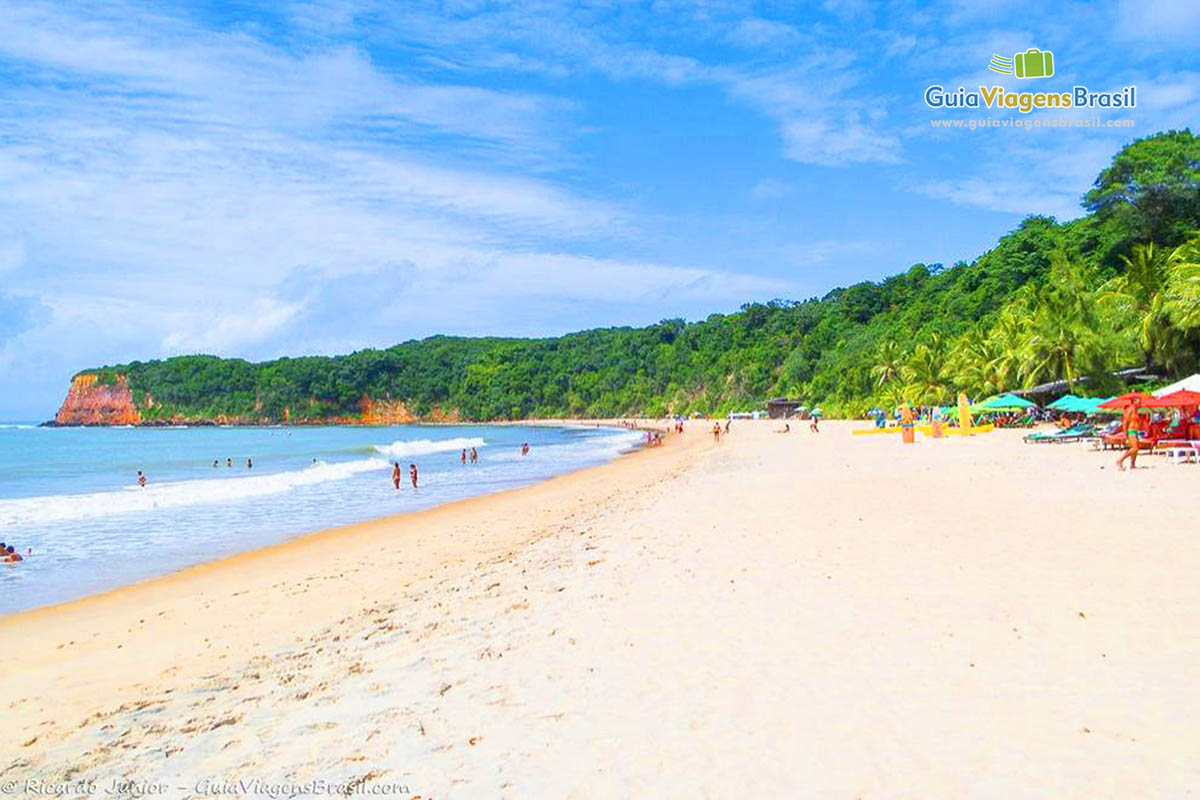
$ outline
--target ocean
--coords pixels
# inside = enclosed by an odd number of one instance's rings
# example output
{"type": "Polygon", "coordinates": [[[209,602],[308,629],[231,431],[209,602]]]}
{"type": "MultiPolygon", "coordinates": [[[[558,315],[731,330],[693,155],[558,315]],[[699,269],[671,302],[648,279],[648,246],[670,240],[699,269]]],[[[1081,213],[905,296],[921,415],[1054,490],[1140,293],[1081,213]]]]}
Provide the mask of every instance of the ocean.
{"type": "Polygon", "coordinates": [[[572,470],[606,462],[639,443],[638,433],[613,428],[528,426],[267,427],[261,428],[40,428],[32,424],[0,423],[0,540],[31,556],[18,564],[0,564],[0,615],[65,601],[323,529],[414,510],[540,481],[572,470]],[[400,492],[391,483],[391,461],[400,461],[404,471],[400,492]],[[461,449],[477,448],[479,463],[460,464],[461,449]],[[419,489],[412,490],[407,476],[410,462],[419,468],[419,489]],[[144,489],[136,483],[138,469],[148,477],[144,489]],[[527,456],[520,455],[524,442],[532,448],[527,456]]]}

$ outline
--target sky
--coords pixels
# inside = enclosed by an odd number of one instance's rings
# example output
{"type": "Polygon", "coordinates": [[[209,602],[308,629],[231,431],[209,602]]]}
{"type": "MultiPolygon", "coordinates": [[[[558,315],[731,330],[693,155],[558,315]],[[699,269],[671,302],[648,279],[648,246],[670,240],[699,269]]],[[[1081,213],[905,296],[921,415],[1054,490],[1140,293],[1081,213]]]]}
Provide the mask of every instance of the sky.
{"type": "Polygon", "coordinates": [[[620,2],[318,2],[0,3],[0,420],[52,418],[73,373],[88,367],[197,352],[262,360],[282,355],[335,354],[438,334],[535,336],[732,312],[745,302],[818,297],[833,288],[904,271],[912,264],[970,262],[1029,214],[1079,217],[1081,196],[1123,143],[1161,130],[1187,127],[1200,113],[1200,4],[1192,0],[1121,0],[1117,2],[743,2],[739,0],[620,2]],[[1013,110],[930,109],[923,96],[931,84],[1029,91],[1138,89],[1136,109],[1041,112],[1041,118],[1133,120],[1133,127],[934,129],[931,119],[1023,118],[1013,110]],[[1011,56],[1033,47],[1054,52],[1055,76],[1025,80],[987,70],[992,55],[1011,56]]]}

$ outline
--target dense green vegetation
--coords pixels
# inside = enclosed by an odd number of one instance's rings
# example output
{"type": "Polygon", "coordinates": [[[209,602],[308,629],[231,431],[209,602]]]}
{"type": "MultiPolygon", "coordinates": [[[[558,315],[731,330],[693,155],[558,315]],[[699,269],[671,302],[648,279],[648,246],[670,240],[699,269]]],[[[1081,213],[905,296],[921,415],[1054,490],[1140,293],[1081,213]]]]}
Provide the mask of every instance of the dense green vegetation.
{"type": "Polygon", "coordinates": [[[403,401],[415,414],[456,413],[467,419],[717,412],[758,407],[769,397],[786,395],[822,405],[833,414],[857,414],[875,404],[948,402],[959,389],[974,397],[1061,378],[1095,391],[1111,390],[1110,370],[1143,364],[1168,377],[1197,369],[1200,362],[1200,139],[1186,131],[1164,133],[1133,143],[1120,151],[1083,199],[1089,215],[1067,223],[1032,215],[975,261],[950,266],[918,264],[881,282],[864,282],[806,301],[745,305],[740,312],[689,324],[675,318],[646,328],[599,329],[546,339],[457,338],[441,336],[338,357],[286,358],[260,364],[194,355],[102,369],[102,381],[124,373],[146,418],[231,416],[251,420],[280,420],[286,407],[295,422],[357,413],[361,397],[403,401]]]}

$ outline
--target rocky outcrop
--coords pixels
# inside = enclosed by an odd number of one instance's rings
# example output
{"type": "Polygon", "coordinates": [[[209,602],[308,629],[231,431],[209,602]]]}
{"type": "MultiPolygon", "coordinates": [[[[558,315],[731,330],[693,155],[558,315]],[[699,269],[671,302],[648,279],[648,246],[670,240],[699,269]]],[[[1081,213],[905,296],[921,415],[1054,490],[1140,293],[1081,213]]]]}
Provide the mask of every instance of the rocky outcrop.
{"type": "Polygon", "coordinates": [[[341,424],[356,424],[377,426],[403,424],[417,421],[417,417],[411,413],[403,402],[389,399],[373,399],[363,394],[359,402],[360,412],[360,418],[340,420],[341,424]]]}
{"type": "Polygon", "coordinates": [[[137,425],[143,420],[133,403],[132,393],[124,376],[118,376],[113,383],[100,383],[98,374],[92,373],[82,373],[74,377],[67,396],[55,417],[55,424],[63,426],[96,425],[137,425]]]}
{"type": "MultiPolygon", "coordinates": [[[[110,426],[127,425],[160,426],[176,424],[201,425],[258,425],[285,424],[319,425],[326,424],[380,426],[404,424],[422,421],[403,401],[389,398],[375,399],[363,394],[358,404],[360,413],[322,417],[306,416],[298,423],[290,408],[284,408],[281,420],[257,414],[242,416],[220,414],[211,419],[179,414],[157,406],[147,392],[141,397],[145,404],[140,411],[134,401],[127,377],[119,374],[101,381],[99,373],[85,372],[74,377],[68,394],[50,426],[110,426]]],[[[446,411],[436,407],[423,419],[433,422],[459,422],[460,418],[457,409],[446,411]]],[[[254,409],[261,413],[261,399],[254,409]]]]}

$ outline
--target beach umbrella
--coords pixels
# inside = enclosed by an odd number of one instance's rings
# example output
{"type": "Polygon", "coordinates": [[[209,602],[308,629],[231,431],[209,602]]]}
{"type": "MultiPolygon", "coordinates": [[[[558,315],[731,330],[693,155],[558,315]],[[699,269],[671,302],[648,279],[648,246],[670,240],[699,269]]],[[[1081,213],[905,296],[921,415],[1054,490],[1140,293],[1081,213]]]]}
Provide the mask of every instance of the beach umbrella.
{"type": "Polygon", "coordinates": [[[972,411],[1020,411],[1037,408],[1036,404],[1014,394],[1003,394],[994,396],[972,407],[972,411]]]}
{"type": "Polygon", "coordinates": [[[1059,398],[1045,407],[1048,409],[1063,411],[1078,411],[1079,401],[1083,399],[1072,394],[1068,394],[1059,398]]]}
{"type": "Polygon", "coordinates": [[[1157,397],[1161,397],[1184,389],[1195,392],[1200,392],[1200,373],[1197,373],[1167,386],[1160,388],[1152,393],[1157,397]]]}
{"type": "Polygon", "coordinates": [[[1099,404],[1098,409],[1123,409],[1130,405],[1135,398],[1139,400],[1143,404],[1154,399],[1152,395],[1136,391],[1123,394],[1113,398],[1103,403],[1099,404]]]}
{"type": "Polygon", "coordinates": [[[1200,392],[1181,389],[1166,395],[1154,397],[1144,402],[1145,407],[1158,408],[1200,406],[1200,392]]]}

